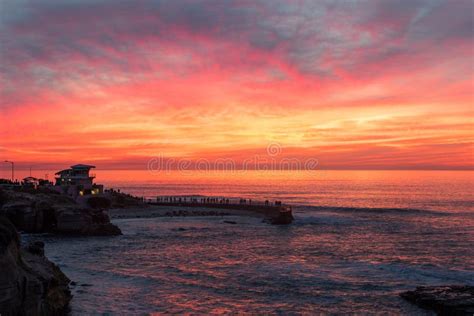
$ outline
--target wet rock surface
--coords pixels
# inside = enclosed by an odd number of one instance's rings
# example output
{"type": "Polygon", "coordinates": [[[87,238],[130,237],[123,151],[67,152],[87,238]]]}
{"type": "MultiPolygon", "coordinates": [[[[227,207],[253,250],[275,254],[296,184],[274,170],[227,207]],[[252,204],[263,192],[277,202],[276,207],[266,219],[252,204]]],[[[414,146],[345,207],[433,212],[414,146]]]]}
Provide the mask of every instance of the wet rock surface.
{"type": "Polygon", "coordinates": [[[439,315],[474,315],[474,286],[462,285],[453,285],[451,286],[436,286],[418,287],[412,291],[407,291],[400,294],[401,297],[423,308],[433,310],[439,315]]]}
{"type": "Polygon", "coordinates": [[[20,245],[20,238],[14,226],[7,218],[0,216],[0,265],[1,269],[0,278],[0,315],[65,315],[68,310],[68,304],[72,297],[69,290],[68,285],[70,281],[55,264],[49,261],[44,255],[44,244],[41,242],[34,242],[23,249],[20,245]]]}

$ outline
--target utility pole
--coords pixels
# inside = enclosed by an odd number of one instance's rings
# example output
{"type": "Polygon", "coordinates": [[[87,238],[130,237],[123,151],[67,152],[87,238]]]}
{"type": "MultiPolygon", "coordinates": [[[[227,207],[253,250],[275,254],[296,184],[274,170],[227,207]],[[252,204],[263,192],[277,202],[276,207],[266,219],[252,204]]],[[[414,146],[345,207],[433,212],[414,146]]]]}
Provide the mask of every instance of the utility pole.
{"type": "Polygon", "coordinates": [[[6,160],[3,162],[7,163],[11,163],[11,181],[14,182],[14,163],[15,162],[6,160]]]}

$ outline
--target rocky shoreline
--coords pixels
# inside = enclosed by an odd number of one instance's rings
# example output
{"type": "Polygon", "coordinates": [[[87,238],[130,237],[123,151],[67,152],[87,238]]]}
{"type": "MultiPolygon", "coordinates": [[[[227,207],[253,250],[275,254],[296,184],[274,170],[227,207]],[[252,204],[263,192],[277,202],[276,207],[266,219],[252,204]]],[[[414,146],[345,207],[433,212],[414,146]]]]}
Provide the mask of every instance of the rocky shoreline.
{"type": "Polygon", "coordinates": [[[70,198],[52,191],[44,190],[33,191],[0,189],[0,315],[66,315],[68,311],[68,305],[72,297],[69,287],[70,281],[66,275],[53,263],[44,256],[44,244],[40,241],[33,242],[25,246],[21,246],[19,231],[27,233],[48,233],[73,236],[112,236],[121,234],[120,229],[111,223],[108,215],[105,209],[101,207],[88,207],[80,205],[70,198]]]}
{"type": "Polygon", "coordinates": [[[9,219],[15,226],[20,231],[28,233],[48,233],[72,235],[93,236],[104,236],[121,235],[120,229],[111,223],[108,214],[104,208],[99,208],[87,207],[80,205],[70,198],[51,191],[28,192],[11,190],[0,190],[0,214],[9,219]]]}
{"type": "MultiPolygon", "coordinates": [[[[159,217],[238,216],[263,217],[265,222],[270,220],[262,215],[251,211],[202,207],[195,207],[188,209],[178,206],[164,206],[148,205],[140,201],[121,194],[115,194],[108,205],[114,207],[107,212],[104,201],[95,201],[96,205],[84,206],[65,196],[50,192],[28,192],[0,189],[0,315],[67,315],[68,305],[72,297],[69,286],[74,284],[57,266],[44,256],[44,245],[40,240],[21,247],[19,231],[30,233],[48,233],[77,236],[110,236],[122,234],[120,229],[110,222],[109,213],[111,218],[116,219],[159,217]]],[[[453,286],[419,287],[415,290],[400,293],[401,297],[422,308],[432,310],[439,315],[474,315],[474,286],[454,285],[453,286]]],[[[282,217],[269,222],[276,225],[291,222],[288,218],[282,217]]],[[[223,220],[227,224],[238,224],[234,221],[223,220]]]]}
{"type": "Polygon", "coordinates": [[[44,256],[44,245],[41,241],[33,243],[21,248],[20,237],[15,227],[7,218],[0,216],[0,264],[1,268],[0,279],[0,315],[62,315],[67,314],[69,301],[71,300],[72,296],[69,290],[69,286],[70,281],[58,267],[44,256]]]}
{"type": "Polygon", "coordinates": [[[439,315],[449,315],[470,316],[474,315],[474,286],[462,285],[452,285],[450,286],[428,286],[418,287],[414,290],[401,293],[400,296],[408,301],[425,309],[433,310],[439,315]]]}

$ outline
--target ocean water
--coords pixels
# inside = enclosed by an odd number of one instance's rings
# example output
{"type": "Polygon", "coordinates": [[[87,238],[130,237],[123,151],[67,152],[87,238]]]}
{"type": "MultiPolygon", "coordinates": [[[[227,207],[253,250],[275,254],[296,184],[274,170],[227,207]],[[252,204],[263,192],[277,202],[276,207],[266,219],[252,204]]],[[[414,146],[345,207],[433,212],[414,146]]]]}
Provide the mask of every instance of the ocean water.
{"type": "Polygon", "coordinates": [[[219,195],[263,199],[280,199],[295,206],[295,222],[289,226],[274,226],[263,223],[257,218],[233,217],[208,217],[125,219],[113,221],[123,230],[124,236],[88,238],[63,238],[48,236],[34,237],[46,240],[46,253],[77,285],[73,287],[72,313],[76,315],[91,314],[138,314],[189,313],[202,315],[229,313],[254,314],[391,314],[426,315],[430,313],[414,306],[398,297],[400,291],[412,289],[419,285],[474,284],[474,252],[473,172],[408,172],[404,171],[374,172],[332,172],[293,175],[258,172],[248,176],[217,173],[202,175],[151,175],[128,171],[97,174],[107,185],[143,196],[187,194],[219,195]],[[236,221],[236,225],[224,223],[224,218],[236,221]]]}
{"type": "Polygon", "coordinates": [[[174,171],[153,173],[149,171],[99,170],[97,174],[97,181],[111,187],[139,196],[153,198],[159,195],[184,195],[197,194],[209,196],[218,196],[250,198],[256,200],[279,200],[294,205],[300,205],[330,207],[380,208],[400,208],[457,212],[474,211],[474,171],[354,171],[342,170],[288,171],[258,171],[210,172],[174,171]]]}

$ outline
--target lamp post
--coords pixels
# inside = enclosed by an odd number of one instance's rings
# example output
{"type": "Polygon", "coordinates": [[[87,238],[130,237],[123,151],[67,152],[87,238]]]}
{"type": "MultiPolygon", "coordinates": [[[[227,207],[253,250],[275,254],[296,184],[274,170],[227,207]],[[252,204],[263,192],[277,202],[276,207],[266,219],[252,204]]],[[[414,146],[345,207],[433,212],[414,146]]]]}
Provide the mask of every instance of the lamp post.
{"type": "Polygon", "coordinates": [[[14,163],[15,162],[6,160],[3,162],[7,163],[11,163],[11,181],[14,182],[14,163]]]}
{"type": "Polygon", "coordinates": [[[32,169],[33,167],[37,167],[37,165],[30,165],[29,168],[29,176],[32,177],[32,169]]]}

